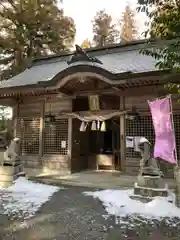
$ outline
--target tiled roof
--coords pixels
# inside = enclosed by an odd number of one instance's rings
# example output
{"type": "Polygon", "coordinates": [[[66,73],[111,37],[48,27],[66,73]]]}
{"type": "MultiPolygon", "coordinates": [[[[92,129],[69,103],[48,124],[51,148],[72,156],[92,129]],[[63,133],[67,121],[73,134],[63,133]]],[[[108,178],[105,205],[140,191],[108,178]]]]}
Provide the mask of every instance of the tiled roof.
{"type": "MultiPolygon", "coordinates": [[[[88,53],[90,56],[92,55],[102,61],[103,65],[100,65],[96,63],[80,62],[74,63],[74,65],[95,65],[105,69],[114,74],[132,71],[130,72],[138,73],[147,72],[156,70],[155,65],[155,61],[152,57],[142,55],[139,53],[139,49],[135,49],[129,50],[125,49],[120,51],[119,52],[117,47],[116,52],[102,52],[98,51],[92,54],[88,53]]],[[[15,76],[8,80],[0,82],[0,88],[5,88],[21,86],[38,84],[39,82],[44,81],[43,82],[52,80],[57,74],[71,66],[66,63],[72,55],[67,55],[61,57],[61,56],[54,58],[41,60],[36,62],[33,66],[27,69],[23,72],[15,76]]]]}

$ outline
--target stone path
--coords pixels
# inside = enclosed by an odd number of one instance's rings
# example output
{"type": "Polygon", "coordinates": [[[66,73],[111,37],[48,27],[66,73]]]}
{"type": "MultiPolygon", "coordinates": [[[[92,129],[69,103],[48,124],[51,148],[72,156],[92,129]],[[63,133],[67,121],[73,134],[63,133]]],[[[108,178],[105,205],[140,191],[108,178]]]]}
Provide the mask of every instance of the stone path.
{"type": "Polygon", "coordinates": [[[69,187],[56,193],[55,193],[51,200],[42,206],[42,207],[35,217],[27,221],[12,220],[7,218],[6,216],[0,216],[0,239],[3,240],[81,240],[85,239],[92,240],[113,240],[128,239],[134,240],[139,239],[168,240],[176,240],[180,239],[178,232],[180,232],[180,223],[175,227],[168,227],[165,222],[157,223],[153,226],[145,224],[139,225],[135,227],[131,227],[131,225],[124,225],[115,221],[115,218],[111,217],[107,217],[107,214],[99,201],[89,196],[83,196],[82,192],[92,190],[87,188],[79,187],[69,187]]]}

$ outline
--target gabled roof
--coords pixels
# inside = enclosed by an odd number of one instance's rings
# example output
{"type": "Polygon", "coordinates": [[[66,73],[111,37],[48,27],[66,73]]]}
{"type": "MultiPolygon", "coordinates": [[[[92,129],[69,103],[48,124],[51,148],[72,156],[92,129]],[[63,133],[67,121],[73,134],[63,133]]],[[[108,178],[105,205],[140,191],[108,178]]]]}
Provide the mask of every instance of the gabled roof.
{"type": "Polygon", "coordinates": [[[42,82],[49,82],[55,78],[59,73],[66,70],[68,75],[68,69],[76,69],[75,65],[76,66],[80,66],[77,69],[82,65],[93,66],[100,69],[105,70],[113,75],[117,75],[121,73],[129,72],[136,73],[140,73],[156,71],[155,62],[153,58],[149,56],[145,56],[139,53],[139,52],[144,46],[145,41],[137,41],[127,44],[116,44],[100,48],[92,48],[87,50],[89,57],[95,57],[103,63],[102,65],[94,62],[75,62],[69,66],[67,63],[70,59],[73,56],[74,52],[70,54],[64,54],[57,56],[51,56],[38,59],[34,60],[31,67],[28,68],[23,72],[15,76],[8,80],[0,82],[0,88],[7,88],[29,86],[40,84],[42,82]]]}

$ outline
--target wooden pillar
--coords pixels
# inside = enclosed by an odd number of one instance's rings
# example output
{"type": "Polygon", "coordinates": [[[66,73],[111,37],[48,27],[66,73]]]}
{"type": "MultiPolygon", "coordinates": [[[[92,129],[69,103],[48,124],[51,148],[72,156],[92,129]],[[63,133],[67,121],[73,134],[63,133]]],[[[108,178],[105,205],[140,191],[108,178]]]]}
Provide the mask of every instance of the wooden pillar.
{"type": "Polygon", "coordinates": [[[70,173],[71,171],[71,167],[72,153],[72,132],[73,128],[72,123],[72,118],[70,115],[68,118],[68,166],[70,173]]]}
{"type": "Polygon", "coordinates": [[[13,107],[13,137],[17,137],[17,128],[19,113],[19,105],[17,102],[13,107]]]}
{"type": "MultiPolygon", "coordinates": [[[[120,159],[121,167],[120,165],[121,171],[124,171],[125,170],[125,166],[126,156],[125,157],[126,149],[125,140],[126,136],[126,132],[125,119],[125,115],[121,115],[120,118],[120,159]]],[[[120,111],[124,111],[125,109],[125,98],[122,94],[120,97],[120,111]]]]}
{"type": "Polygon", "coordinates": [[[41,104],[40,113],[40,122],[39,137],[39,157],[40,159],[43,155],[43,141],[44,125],[44,104],[45,106],[44,100],[41,104]]]}

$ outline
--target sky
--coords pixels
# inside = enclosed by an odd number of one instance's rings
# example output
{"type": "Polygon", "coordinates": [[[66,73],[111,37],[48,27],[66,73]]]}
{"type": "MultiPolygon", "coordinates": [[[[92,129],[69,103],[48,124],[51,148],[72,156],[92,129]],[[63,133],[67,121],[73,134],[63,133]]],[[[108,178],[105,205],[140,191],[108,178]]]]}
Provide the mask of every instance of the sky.
{"type": "MultiPolygon", "coordinates": [[[[80,44],[86,39],[92,40],[92,20],[98,10],[100,10],[105,9],[107,13],[111,14],[112,17],[115,22],[119,19],[121,19],[122,13],[124,11],[126,4],[130,5],[132,9],[136,10],[136,6],[137,0],[128,0],[130,1],[124,0],[88,0],[90,1],[82,0],[63,0],[63,4],[62,4],[64,9],[65,15],[70,16],[74,19],[76,26],[76,38],[75,42],[76,44],[80,44]]],[[[143,32],[144,28],[145,16],[139,13],[137,13],[136,20],[136,26],[138,26],[140,32],[143,32]]]]}

